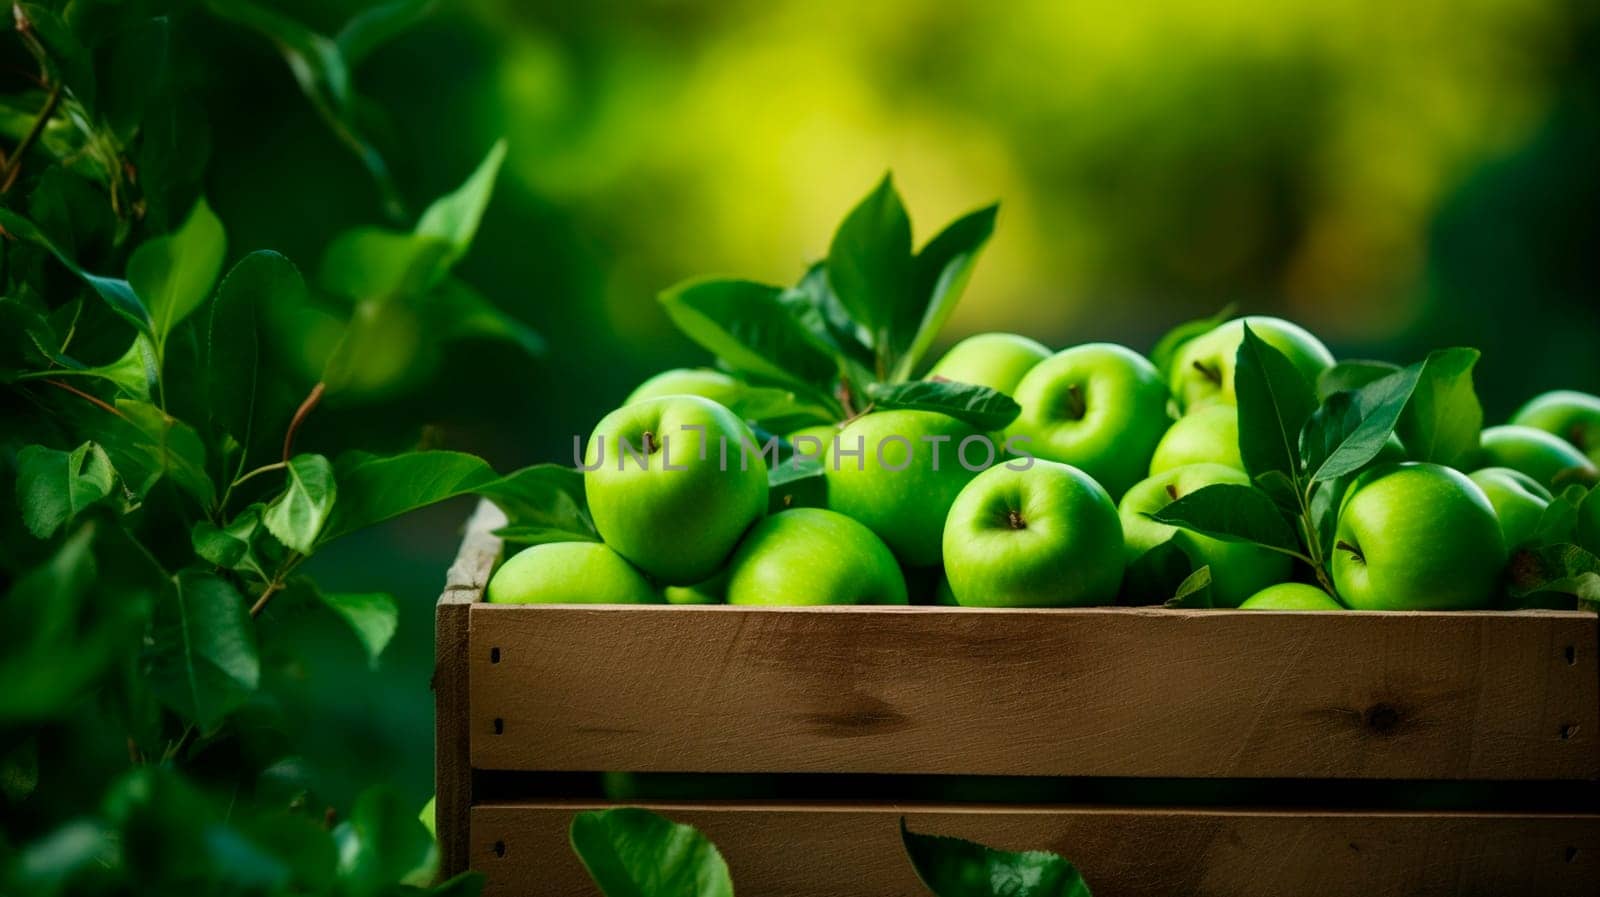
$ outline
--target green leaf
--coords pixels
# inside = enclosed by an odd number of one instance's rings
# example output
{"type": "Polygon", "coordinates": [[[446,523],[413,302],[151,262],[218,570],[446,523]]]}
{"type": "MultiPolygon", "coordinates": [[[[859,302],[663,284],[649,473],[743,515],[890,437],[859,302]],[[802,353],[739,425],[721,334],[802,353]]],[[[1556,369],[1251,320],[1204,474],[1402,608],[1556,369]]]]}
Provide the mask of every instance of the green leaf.
{"type": "Polygon", "coordinates": [[[661,293],[660,300],[671,319],[682,332],[737,372],[814,389],[827,390],[838,364],[803,325],[779,302],[780,288],[747,281],[710,279],[684,282],[661,293]]]}
{"type": "Polygon", "coordinates": [[[870,384],[866,393],[877,410],[906,409],[938,412],[958,419],[981,431],[990,432],[1001,430],[1015,420],[1021,408],[1010,396],[987,387],[941,380],[927,380],[888,385],[870,384]]]}
{"type": "Polygon", "coordinates": [[[568,835],[573,849],[604,897],[733,897],[733,887],[726,864],[716,846],[691,826],[674,823],[650,811],[634,807],[576,813],[568,835]]]}
{"type": "Polygon", "coordinates": [[[874,380],[875,355],[869,346],[870,336],[848,313],[829,284],[825,261],[811,264],[796,286],[782,291],[777,299],[818,345],[831,354],[853,382],[865,383],[874,380]]]}
{"type": "Polygon", "coordinates": [[[145,679],[158,699],[186,719],[196,722],[206,734],[215,730],[229,713],[238,708],[259,685],[260,665],[253,626],[243,597],[227,581],[214,574],[187,569],[172,577],[167,590],[159,599],[144,659],[145,679]]]}
{"type": "Polygon", "coordinates": [[[502,138],[494,144],[478,167],[465,183],[455,191],[438,199],[425,210],[414,229],[418,236],[437,238],[446,243],[452,250],[445,265],[451,265],[466,253],[476,233],[494,187],[495,181],[506,154],[507,144],[502,138]]]}
{"type": "MultiPolygon", "coordinates": [[[[113,428],[118,450],[138,458],[136,466],[149,469],[155,475],[165,475],[208,508],[215,503],[215,488],[207,472],[205,447],[194,428],[166,414],[159,408],[148,403],[124,399],[117,401],[116,408],[132,429],[131,433],[122,428],[113,428]]],[[[133,481],[128,469],[119,458],[111,443],[100,439],[126,480],[133,481]]],[[[141,495],[148,490],[150,483],[146,482],[133,490],[141,495]]]]}
{"type": "Polygon", "coordinates": [[[316,590],[320,601],[349,624],[366,651],[370,666],[375,669],[380,656],[398,627],[398,608],[394,596],[383,593],[326,593],[316,590]]]}
{"type": "Polygon", "coordinates": [[[922,883],[937,897],[1090,897],[1090,891],[1076,868],[1058,854],[1042,851],[1011,852],[999,850],[959,838],[914,833],[901,818],[901,836],[905,851],[922,883]]]}
{"type": "Polygon", "coordinates": [[[917,297],[912,294],[913,262],[911,223],[891,176],[887,175],[846,217],[834,235],[828,252],[827,276],[833,290],[852,318],[866,329],[882,363],[886,353],[898,340],[895,331],[900,322],[910,322],[912,328],[923,309],[913,307],[917,297]]]}
{"type": "Polygon", "coordinates": [[[269,532],[261,519],[266,507],[263,503],[255,503],[246,508],[224,527],[218,527],[207,521],[198,521],[191,530],[191,544],[197,556],[219,567],[252,574],[262,583],[272,579],[269,571],[278,569],[286,559],[288,549],[269,532]]]}
{"type": "Polygon", "coordinates": [[[1520,598],[1538,592],[1557,592],[1573,595],[1585,602],[1600,602],[1600,557],[1578,545],[1563,543],[1522,549],[1514,553],[1508,566],[1508,588],[1512,596],[1520,598]]]}
{"type": "Polygon", "coordinates": [[[369,53],[392,40],[433,13],[439,4],[437,0],[392,0],[368,7],[351,18],[340,30],[335,38],[344,60],[350,67],[359,64],[369,53]]]}
{"type": "Polygon", "coordinates": [[[1211,609],[1215,607],[1211,588],[1212,578],[1209,565],[1204,565],[1195,570],[1179,584],[1175,590],[1172,598],[1165,602],[1164,606],[1170,608],[1199,609],[1211,609]]]}
{"type": "Polygon", "coordinates": [[[111,309],[139,330],[146,333],[152,333],[151,315],[128,281],[98,276],[85,271],[46,237],[33,223],[9,210],[0,208],[0,227],[15,237],[38,245],[52,253],[62,265],[92,288],[107,304],[111,309]]]}
{"type": "MultiPolygon", "coordinates": [[[[1581,506],[1591,492],[1580,485],[1570,485],[1555,495],[1542,511],[1531,539],[1531,544],[1539,546],[1572,541],[1577,529],[1581,506]]],[[[1592,550],[1590,546],[1581,546],[1592,550]]]]}
{"type": "Polygon", "coordinates": [[[1366,385],[1401,370],[1400,366],[1388,362],[1363,360],[1348,360],[1337,363],[1320,374],[1316,385],[1319,400],[1324,401],[1337,392],[1357,390],[1366,385]]]}
{"type": "Polygon", "coordinates": [[[1299,472],[1299,436],[1316,407],[1312,389],[1298,369],[1279,350],[1257,337],[1246,323],[1242,342],[1236,355],[1235,388],[1238,411],[1241,455],[1248,473],[1257,478],[1270,471],[1280,471],[1295,481],[1299,472]]]}
{"type": "Polygon", "coordinates": [[[301,307],[308,301],[306,286],[300,272],[286,257],[271,251],[256,251],[245,256],[224,276],[211,305],[206,347],[207,365],[206,392],[211,417],[243,447],[234,469],[241,471],[258,446],[278,434],[293,412],[263,378],[268,315],[275,309],[301,307]]]}
{"type": "Polygon", "coordinates": [[[337,488],[333,465],[323,455],[303,454],[290,459],[287,465],[286,491],[268,505],[261,517],[265,526],[283,544],[304,555],[312,554],[335,503],[337,488]]]}
{"type": "Polygon", "coordinates": [[[436,236],[402,233],[379,228],[368,227],[349,230],[338,235],[324,253],[318,277],[319,285],[327,292],[352,299],[387,303],[403,297],[420,296],[438,285],[447,274],[454,249],[448,241],[436,236]]]}
{"type": "Polygon", "coordinates": [[[424,312],[431,323],[429,329],[436,340],[445,341],[468,338],[487,338],[511,343],[531,356],[542,356],[546,349],[545,341],[531,327],[495,306],[473,288],[454,278],[446,277],[423,301],[424,312]]]}
{"type": "Polygon", "coordinates": [[[404,880],[414,871],[425,866],[436,849],[435,842],[417,818],[414,805],[409,808],[394,789],[387,785],[366,789],[357,798],[348,819],[334,829],[334,840],[338,847],[341,892],[356,897],[389,893],[397,882],[404,880]]]}
{"type": "Polygon", "coordinates": [[[501,477],[483,460],[473,455],[444,451],[428,451],[386,457],[354,452],[340,457],[336,466],[340,495],[321,539],[321,544],[421,507],[461,495],[476,494],[489,498],[502,508],[513,526],[534,526],[565,533],[565,540],[599,541],[585,503],[581,471],[556,465],[535,465],[501,477]]]}
{"type": "Polygon", "coordinates": [[[177,232],[146,241],[134,251],[128,262],[128,283],[149,310],[154,340],[161,347],[175,326],[206,301],[220,273],[226,250],[226,239],[222,224],[202,198],[177,232]]]}
{"type": "Polygon", "coordinates": [[[1127,564],[1122,593],[1122,603],[1138,606],[1161,603],[1163,597],[1175,594],[1178,588],[1194,571],[1194,563],[1180,544],[1178,539],[1174,538],[1161,543],[1141,554],[1127,564]]]}
{"type": "Polygon", "coordinates": [[[993,234],[998,208],[996,204],[969,213],[953,222],[925,245],[912,261],[912,300],[904,308],[910,316],[899,321],[895,329],[896,341],[893,348],[900,356],[893,373],[895,381],[909,378],[934,341],[959,302],[981,251],[993,234]]]}
{"type": "Polygon", "coordinates": [[[89,376],[104,380],[116,386],[124,395],[137,400],[148,402],[159,379],[159,370],[154,349],[148,337],[141,334],[136,336],[126,352],[116,360],[105,365],[82,368],[70,371],[57,371],[56,376],[66,375],[89,376]]]}
{"type": "Polygon", "coordinates": [[[17,455],[17,497],[25,526],[38,539],[48,539],[86,508],[110,495],[115,481],[115,472],[105,451],[93,442],[86,442],[70,452],[52,449],[39,445],[26,445],[17,455]]]}
{"type": "Polygon", "coordinates": [[[1157,342],[1150,352],[1149,358],[1161,373],[1163,382],[1170,381],[1170,369],[1174,359],[1182,346],[1197,337],[1209,332],[1235,316],[1237,309],[1237,303],[1229,303],[1210,317],[1190,321],[1180,324],[1165,333],[1157,342]]]}
{"type": "Polygon", "coordinates": [[[1417,386],[1423,365],[1417,364],[1369,383],[1355,391],[1334,393],[1308,419],[1300,435],[1301,457],[1312,482],[1329,481],[1355,472],[1370,462],[1380,453],[1417,386]]]}
{"type": "Polygon", "coordinates": [[[1292,527],[1272,499],[1256,488],[1238,484],[1219,483],[1206,486],[1167,505],[1151,517],[1158,522],[1195,531],[1218,539],[1252,542],[1284,553],[1299,554],[1300,545],[1292,527]]]}
{"type": "Polygon", "coordinates": [[[1478,447],[1484,414],[1474,388],[1473,370],[1482,353],[1472,348],[1451,348],[1431,352],[1425,361],[1414,393],[1398,422],[1396,431],[1411,460],[1454,466],[1478,447]]]}

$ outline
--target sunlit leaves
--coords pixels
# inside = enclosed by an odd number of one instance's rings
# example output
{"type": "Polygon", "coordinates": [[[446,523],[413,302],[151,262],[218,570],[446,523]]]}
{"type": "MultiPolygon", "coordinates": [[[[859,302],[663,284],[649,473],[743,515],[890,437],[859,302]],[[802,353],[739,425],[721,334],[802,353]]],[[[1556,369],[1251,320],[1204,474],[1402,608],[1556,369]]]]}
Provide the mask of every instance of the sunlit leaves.
{"type": "Polygon", "coordinates": [[[302,554],[311,554],[335,504],[337,489],[332,462],[320,455],[302,454],[291,458],[286,465],[286,490],[267,506],[262,515],[263,522],[269,531],[286,546],[302,554]]]}
{"type": "Polygon", "coordinates": [[[691,826],[678,824],[652,812],[635,808],[581,812],[574,816],[569,832],[570,844],[604,897],[733,897],[733,886],[726,863],[713,843],[691,826]]]}
{"type": "Polygon", "coordinates": [[[202,199],[178,230],[139,245],[128,261],[127,281],[149,311],[153,334],[158,346],[163,345],[174,327],[205,302],[221,270],[226,250],[226,240],[222,223],[202,199]]]}
{"type": "Polygon", "coordinates": [[[838,367],[816,340],[779,301],[781,289],[749,281],[711,279],[690,281],[675,286],[661,294],[660,301],[675,324],[686,335],[738,372],[811,389],[826,386],[838,367]]]}
{"type": "Polygon", "coordinates": [[[1002,851],[959,838],[910,832],[902,818],[901,832],[904,849],[920,880],[935,897],[1090,897],[1090,891],[1074,865],[1057,854],[1044,851],[1002,851]]]}
{"type": "Polygon", "coordinates": [[[111,494],[115,483],[115,472],[105,451],[93,442],[87,442],[70,451],[61,451],[38,445],[26,445],[17,455],[17,495],[24,523],[34,536],[41,539],[49,538],[62,526],[69,523],[86,508],[111,494]]]}
{"type": "Polygon", "coordinates": [[[1452,348],[1432,352],[1426,359],[1410,402],[1397,422],[1396,432],[1412,460],[1454,465],[1478,447],[1484,414],[1474,388],[1473,371],[1481,353],[1473,348],[1452,348]]]}
{"type": "Polygon", "coordinates": [[[1317,405],[1312,387],[1283,353],[1258,337],[1246,323],[1243,329],[1244,336],[1236,354],[1235,387],[1238,409],[1241,455],[1247,471],[1255,478],[1273,470],[1292,475],[1299,469],[1299,434],[1317,405]]]}

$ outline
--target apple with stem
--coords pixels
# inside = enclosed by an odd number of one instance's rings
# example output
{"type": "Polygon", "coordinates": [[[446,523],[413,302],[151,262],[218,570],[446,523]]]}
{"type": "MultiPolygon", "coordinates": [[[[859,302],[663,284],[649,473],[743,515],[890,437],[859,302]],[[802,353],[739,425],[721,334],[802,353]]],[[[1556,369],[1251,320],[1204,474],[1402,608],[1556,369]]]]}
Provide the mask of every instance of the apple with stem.
{"type": "Polygon", "coordinates": [[[1122,529],[1115,507],[1105,489],[1086,473],[1069,465],[1037,459],[1026,471],[1000,466],[985,471],[969,483],[952,506],[944,530],[945,574],[955,601],[964,606],[987,607],[1087,606],[1114,603],[1122,578],[1122,529]]]}
{"type": "Polygon", "coordinates": [[[1315,384],[1319,375],[1334,364],[1334,358],[1320,340],[1302,327],[1280,318],[1261,316],[1250,316],[1229,321],[1182,344],[1175,355],[1169,374],[1169,387],[1180,408],[1186,412],[1216,402],[1235,405],[1234,372],[1237,353],[1243,341],[1245,324],[1266,343],[1283,353],[1309,384],[1315,384]]]}

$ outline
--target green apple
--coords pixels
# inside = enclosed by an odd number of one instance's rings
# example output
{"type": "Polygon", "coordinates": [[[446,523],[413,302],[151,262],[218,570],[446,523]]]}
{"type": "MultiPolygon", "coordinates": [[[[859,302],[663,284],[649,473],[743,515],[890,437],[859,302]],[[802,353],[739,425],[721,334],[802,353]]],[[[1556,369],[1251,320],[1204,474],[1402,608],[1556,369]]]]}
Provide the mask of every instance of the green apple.
{"type": "Polygon", "coordinates": [[[1337,520],[1331,572],[1339,596],[1350,607],[1361,610],[1438,610],[1487,608],[1494,600],[1508,555],[1493,506],[1481,488],[1463,473],[1441,465],[1410,462],[1376,468],[1357,478],[1344,498],[1337,520]]]}
{"type": "Polygon", "coordinates": [[[677,605],[707,605],[724,603],[726,599],[727,576],[725,570],[702,582],[687,586],[667,586],[661,590],[666,603],[677,605]]]}
{"type": "Polygon", "coordinates": [[[1573,445],[1558,437],[1539,429],[1518,425],[1505,425],[1483,429],[1481,434],[1478,458],[1480,466],[1506,467],[1523,472],[1547,488],[1570,482],[1588,482],[1595,477],[1595,465],[1573,445]]]}
{"type": "Polygon", "coordinates": [[[622,404],[626,406],[650,399],[679,395],[698,396],[712,400],[724,405],[731,405],[746,389],[744,384],[730,375],[717,370],[701,368],[682,368],[668,370],[652,376],[636,387],[622,404]]]}
{"type": "Polygon", "coordinates": [[[1590,454],[1600,450],[1600,396],[1571,390],[1555,390],[1536,396],[1514,413],[1509,422],[1514,425],[1530,426],[1563,438],[1585,453],[1590,454]]]}
{"type": "Polygon", "coordinates": [[[1009,395],[1013,393],[1025,374],[1041,361],[1049,357],[1051,353],[1047,347],[1029,338],[1008,333],[984,333],[969,337],[954,345],[928,372],[927,379],[942,379],[988,387],[1009,395]]]}
{"type": "MultiPolygon", "coordinates": [[[[1265,588],[1288,580],[1293,570],[1291,557],[1250,543],[1217,539],[1155,521],[1149,516],[1182,497],[1213,484],[1249,485],[1251,479],[1243,471],[1222,465],[1201,463],[1178,468],[1149,477],[1129,489],[1118,507],[1124,534],[1126,563],[1132,563],[1145,553],[1170,540],[1175,540],[1196,567],[1210,566],[1213,603],[1220,607],[1233,607],[1265,588]]],[[[1137,596],[1143,600],[1166,596],[1137,596]]]]}
{"type": "Polygon", "coordinates": [[[800,508],[773,515],[755,526],[743,540],[730,563],[727,595],[729,604],[741,605],[908,604],[907,587],[901,569],[887,546],[870,529],[845,515],[824,509],[800,508]]]}
{"type": "Polygon", "coordinates": [[[706,580],[722,566],[748,527],[766,513],[768,501],[767,467],[749,427],[725,407],[705,398],[680,395],[647,400],[614,411],[599,422],[587,445],[584,466],[585,489],[591,515],[601,537],[621,555],[666,585],[687,585],[706,580]]]}
{"type": "Polygon", "coordinates": [[[489,603],[653,604],[661,602],[661,597],[641,573],[608,546],[593,542],[557,542],[536,545],[523,549],[504,562],[491,578],[484,596],[489,603]]]}
{"type": "Polygon", "coordinates": [[[1039,363],[1023,377],[1014,396],[1023,411],[1006,432],[1009,439],[1027,438],[1023,447],[1034,456],[1076,466],[1096,479],[1115,500],[1146,474],[1155,448],[1171,422],[1167,413],[1168,395],[1157,370],[1147,359],[1122,346],[1097,342],[1067,349],[1039,363]]]}
{"type": "Polygon", "coordinates": [[[980,474],[964,488],[949,512],[943,535],[945,573],[956,601],[963,606],[990,607],[1090,606],[1114,603],[1122,578],[1122,530],[1117,511],[1105,489],[1087,474],[1071,465],[1036,459],[1026,471],[998,465],[980,474]]]}
{"type": "Polygon", "coordinates": [[[929,411],[897,410],[867,414],[844,427],[827,453],[824,472],[828,507],[861,522],[879,536],[903,563],[913,567],[939,566],[943,523],[958,493],[980,470],[998,461],[999,447],[992,438],[949,416],[929,411]]]}
{"type": "Polygon", "coordinates": [[[1519,471],[1502,467],[1491,467],[1474,471],[1469,477],[1484,493],[1493,507],[1501,529],[1503,540],[1508,551],[1514,551],[1530,542],[1545,510],[1552,499],[1551,493],[1531,477],[1519,471]]]}
{"type": "Polygon", "coordinates": [[[1334,364],[1334,357],[1314,335],[1292,323],[1275,317],[1251,316],[1229,321],[1181,345],[1169,372],[1169,386],[1180,407],[1186,411],[1215,402],[1235,405],[1234,370],[1238,348],[1243,341],[1245,323],[1264,342],[1282,352],[1313,386],[1319,375],[1334,364]]]}
{"type": "Polygon", "coordinates": [[[1239,609],[1254,610],[1307,611],[1331,611],[1345,609],[1337,601],[1320,588],[1302,583],[1281,583],[1262,590],[1239,604],[1239,609]]]}
{"type": "Polygon", "coordinates": [[[1191,464],[1212,462],[1244,471],[1239,443],[1237,409],[1228,404],[1212,404],[1181,417],[1171,425],[1158,443],[1150,463],[1149,473],[1153,475],[1191,464]]]}

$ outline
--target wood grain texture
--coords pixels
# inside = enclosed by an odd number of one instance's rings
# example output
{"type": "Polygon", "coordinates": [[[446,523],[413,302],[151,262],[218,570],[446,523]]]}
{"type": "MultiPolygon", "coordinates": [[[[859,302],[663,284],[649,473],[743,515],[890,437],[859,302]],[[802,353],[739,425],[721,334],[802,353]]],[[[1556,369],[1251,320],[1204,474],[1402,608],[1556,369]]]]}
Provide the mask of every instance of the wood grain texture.
{"type": "Polygon", "coordinates": [[[939,608],[819,608],[479,606],[470,608],[470,755],[474,768],[520,770],[898,773],[1021,775],[1499,780],[1600,778],[1600,672],[1595,615],[1574,612],[1321,614],[1119,608],[1076,610],[986,610],[939,608]]]}
{"type": "MultiPolygon", "coordinates": [[[[655,805],[672,819],[697,826],[718,844],[729,864],[737,892],[765,897],[881,897],[925,895],[900,847],[898,823],[902,813],[913,831],[958,836],[1009,849],[1048,849],[1075,861],[1096,897],[1345,897],[1504,897],[1508,895],[1593,895],[1600,878],[1600,816],[1212,811],[974,807],[655,805]]],[[[586,806],[574,804],[514,805],[490,804],[472,809],[471,865],[487,875],[486,895],[596,895],[568,845],[565,833],[573,814],[586,806]]]]}
{"type": "Polygon", "coordinates": [[[468,635],[471,603],[479,600],[502,547],[492,531],[505,524],[506,518],[491,502],[481,501],[468,523],[462,547],[447,574],[446,584],[436,606],[436,663],[433,681],[436,710],[436,809],[437,833],[441,848],[441,871],[447,876],[466,870],[468,862],[466,818],[472,799],[469,748],[468,635]]]}

